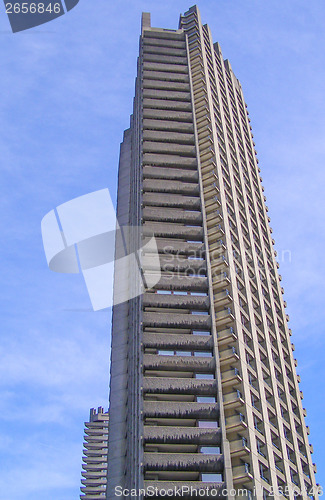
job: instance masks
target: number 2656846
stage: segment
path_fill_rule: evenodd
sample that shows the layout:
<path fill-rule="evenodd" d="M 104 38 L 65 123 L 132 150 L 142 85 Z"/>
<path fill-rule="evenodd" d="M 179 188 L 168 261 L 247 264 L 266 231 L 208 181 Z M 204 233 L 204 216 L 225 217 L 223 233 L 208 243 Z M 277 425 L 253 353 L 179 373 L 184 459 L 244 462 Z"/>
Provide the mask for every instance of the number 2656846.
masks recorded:
<path fill-rule="evenodd" d="M 30 13 L 31 14 L 35 14 L 52 13 L 59 14 L 61 11 L 61 3 L 50 3 L 46 5 L 43 3 L 37 3 L 39 4 L 33 3 L 24 2 L 22 3 L 6 3 L 5 5 L 7 14 L 17 14 L 21 13 L 26 14 Z"/>

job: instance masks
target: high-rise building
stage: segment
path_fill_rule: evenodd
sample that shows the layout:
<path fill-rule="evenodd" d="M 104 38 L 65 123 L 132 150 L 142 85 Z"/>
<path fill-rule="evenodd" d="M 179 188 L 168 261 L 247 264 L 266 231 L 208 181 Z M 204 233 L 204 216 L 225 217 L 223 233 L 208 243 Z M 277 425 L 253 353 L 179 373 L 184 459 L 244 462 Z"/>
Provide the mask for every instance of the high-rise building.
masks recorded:
<path fill-rule="evenodd" d="M 107 466 L 108 428 L 109 414 L 99 407 L 97 411 L 93 407 L 90 411 L 90 417 L 89 422 L 85 422 L 83 459 L 82 484 L 80 498 L 84 500 L 94 500 L 106 498 Z"/>
<path fill-rule="evenodd" d="M 221 495 L 224 487 L 226 498 L 289 499 L 318 498 L 305 418 L 292 344 L 276 257 L 249 117 L 241 87 L 228 60 L 224 61 L 219 44 L 213 42 L 208 25 L 202 25 L 198 9 L 193 7 L 181 17 L 178 30 L 151 28 L 150 14 L 143 14 L 133 114 L 130 127 L 125 133 L 120 156 L 117 217 L 121 226 L 131 226 L 139 230 L 118 235 L 117 254 L 134 254 L 134 259 L 116 262 L 115 295 L 127 290 L 132 299 L 114 306 L 113 314 L 107 499 L 113 499 L 122 489 L 158 488 L 157 492 L 183 487 L 182 497 Z M 142 260 L 143 294 L 135 275 L 138 259 Z M 154 245 L 145 246 L 154 235 L 160 260 L 158 268 Z M 138 498 L 147 497 L 140 491 Z"/>

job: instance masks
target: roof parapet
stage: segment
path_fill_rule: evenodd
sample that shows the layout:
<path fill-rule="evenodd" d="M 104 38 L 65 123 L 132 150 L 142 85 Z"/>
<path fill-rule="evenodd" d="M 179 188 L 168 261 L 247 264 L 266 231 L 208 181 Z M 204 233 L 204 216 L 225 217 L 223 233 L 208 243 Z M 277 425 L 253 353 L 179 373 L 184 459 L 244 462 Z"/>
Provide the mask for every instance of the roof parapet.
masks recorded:
<path fill-rule="evenodd" d="M 144 30 L 149 28 L 150 30 L 151 26 L 151 14 L 147 12 L 143 12 L 142 14 L 141 29 L 142 34 Z"/>

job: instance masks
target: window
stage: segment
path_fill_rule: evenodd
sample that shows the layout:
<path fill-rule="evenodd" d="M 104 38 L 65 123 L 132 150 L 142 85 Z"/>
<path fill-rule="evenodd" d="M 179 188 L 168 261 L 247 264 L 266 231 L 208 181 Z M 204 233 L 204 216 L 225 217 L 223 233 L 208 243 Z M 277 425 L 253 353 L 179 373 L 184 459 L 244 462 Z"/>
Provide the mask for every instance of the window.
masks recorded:
<path fill-rule="evenodd" d="M 257 449 L 258 453 L 265 458 L 266 458 L 266 456 L 263 452 L 264 444 L 258 439 L 256 439 Z"/>
<path fill-rule="evenodd" d="M 264 464 L 259 463 L 260 476 L 264 481 L 269 482 L 269 480 L 267 476 L 268 472 L 267 468 L 263 465 Z M 263 498 L 264 500 L 264 495 L 263 494 Z M 267 497 L 267 496 L 265 497 L 266 499 Z M 267 495 L 267 492 L 266 493 Z"/>
<path fill-rule="evenodd" d="M 254 428 L 259 432 L 262 434 L 263 434 L 263 428 L 262 423 L 255 415 L 254 417 Z"/>
<path fill-rule="evenodd" d="M 215 482 L 219 483 L 223 481 L 223 478 L 222 474 L 214 473 L 202 473 L 201 477 L 201 481 L 204 482 Z"/>
<path fill-rule="evenodd" d="M 197 396 L 196 399 L 197 402 L 204 403 L 214 403 L 216 402 L 216 398 L 211 396 Z"/>
<path fill-rule="evenodd" d="M 199 452 L 203 454 L 211 454 L 216 455 L 220 454 L 220 447 L 216 446 L 202 446 L 200 447 L 199 448 Z"/>
<path fill-rule="evenodd" d="M 204 351 L 195 351 L 194 354 L 194 356 L 207 357 L 212 357 L 212 352 Z"/>
<path fill-rule="evenodd" d="M 201 428 L 218 428 L 219 426 L 217 421 L 200 420 L 199 422 L 198 420 L 198 427 Z"/>

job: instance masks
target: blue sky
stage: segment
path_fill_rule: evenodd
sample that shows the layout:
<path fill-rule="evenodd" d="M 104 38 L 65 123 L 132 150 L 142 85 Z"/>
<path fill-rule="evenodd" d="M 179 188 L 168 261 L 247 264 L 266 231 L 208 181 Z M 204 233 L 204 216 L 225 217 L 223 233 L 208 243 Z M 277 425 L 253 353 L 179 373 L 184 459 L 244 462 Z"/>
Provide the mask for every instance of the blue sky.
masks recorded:
<path fill-rule="evenodd" d="M 123 131 L 128 126 L 132 105 L 141 11 L 151 11 L 153 26 L 177 28 L 179 14 L 192 5 L 184 1 L 80 0 L 79 5 L 68 14 L 48 24 L 26 32 L 12 34 L 2 3 L 0 7 L 0 52 L 1 62 L 0 93 L 1 223 L 2 239 L 0 261 L 1 268 L 0 405 L 0 500 L 54 500 L 74 500 L 79 494 L 82 448 L 83 422 L 88 419 L 89 408 L 107 404 L 110 334 L 110 312 L 92 312 L 82 276 L 55 274 L 48 270 L 41 241 L 40 222 L 44 215 L 58 205 L 78 196 L 107 187 L 115 197 L 119 146 Z M 307 416 L 319 472 L 316 480 L 323 484 L 324 440 L 324 270 L 325 98 L 325 4 L 322 0 L 203 0 L 199 4 L 203 22 L 207 22 L 242 84 L 250 113 L 280 265 L 293 335 Z"/>

